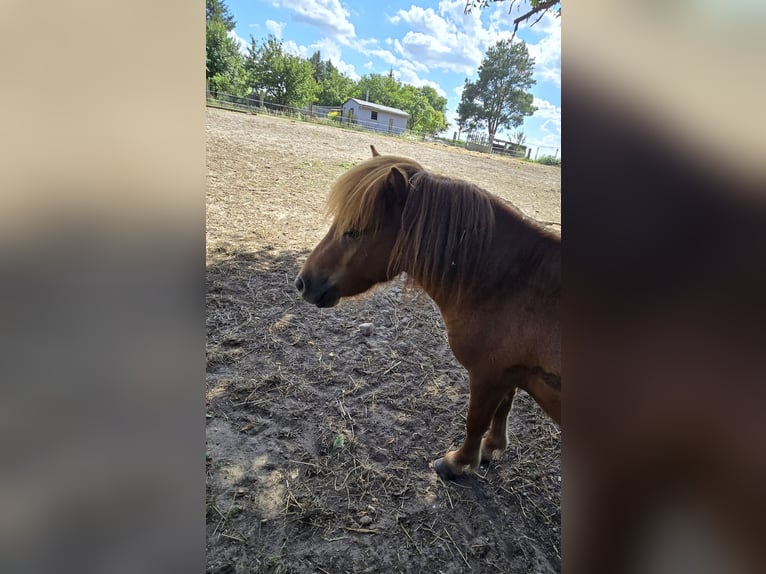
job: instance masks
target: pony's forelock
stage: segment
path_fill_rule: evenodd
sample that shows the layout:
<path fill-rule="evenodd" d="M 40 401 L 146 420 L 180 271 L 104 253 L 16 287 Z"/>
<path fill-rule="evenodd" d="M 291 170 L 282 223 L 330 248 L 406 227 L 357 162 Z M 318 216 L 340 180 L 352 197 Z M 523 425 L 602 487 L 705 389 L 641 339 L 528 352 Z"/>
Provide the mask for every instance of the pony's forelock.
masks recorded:
<path fill-rule="evenodd" d="M 327 216 L 332 216 L 337 236 L 348 230 L 376 231 L 380 228 L 384 215 L 384 204 L 381 197 L 385 183 L 392 168 L 398 167 L 410 175 L 423 170 L 422 166 L 410 159 L 389 155 L 383 156 L 379 155 L 358 164 L 340 176 L 332 186 L 327 201 Z"/>

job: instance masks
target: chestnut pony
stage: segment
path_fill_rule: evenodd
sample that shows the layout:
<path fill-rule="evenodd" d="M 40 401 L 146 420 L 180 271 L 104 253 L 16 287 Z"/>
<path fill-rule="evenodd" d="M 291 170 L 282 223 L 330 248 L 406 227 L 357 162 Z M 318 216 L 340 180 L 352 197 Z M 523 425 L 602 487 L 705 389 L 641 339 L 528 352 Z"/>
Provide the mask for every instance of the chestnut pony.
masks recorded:
<path fill-rule="evenodd" d="M 434 469 L 445 479 L 469 472 L 507 447 L 507 421 L 516 389 L 526 390 L 554 421 L 561 423 L 561 344 L 560 339 L 561 245 L 559 236 L 546 230 L 513 207 L 471 183 L 433 175 L 411 159 L 381 155 L 371 146 L 373 157 L 348 170 L 334 183 L 328 198 L 328 211 L 334 218 L 330 230 L 310 254 L 294 284 L 305 300 L 320 307 L 333 307 L 341 298 L 356 295 L 403 272 L 435 301 L 441 311 L 453 353 L 469 373 L 470 393 L 465 440 L 461 447 L 434 462 Z"/>

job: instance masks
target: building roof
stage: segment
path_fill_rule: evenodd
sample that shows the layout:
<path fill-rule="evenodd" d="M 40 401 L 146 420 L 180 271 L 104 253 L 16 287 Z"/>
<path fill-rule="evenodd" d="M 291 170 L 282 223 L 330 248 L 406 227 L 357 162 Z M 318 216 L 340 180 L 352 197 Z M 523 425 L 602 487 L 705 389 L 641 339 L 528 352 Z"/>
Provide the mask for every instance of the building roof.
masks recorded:
<path fill-rule="evenodd" d="M 344 104 L 344 105 L 350 101 L 354 102 L 361 107 L 364 107 L 392 114 L 404 116 L 409 117 L 408 113 L 402 110 L 390 107 L 377 104 L 363 100 L 355 98 L 348 98 Z"/>

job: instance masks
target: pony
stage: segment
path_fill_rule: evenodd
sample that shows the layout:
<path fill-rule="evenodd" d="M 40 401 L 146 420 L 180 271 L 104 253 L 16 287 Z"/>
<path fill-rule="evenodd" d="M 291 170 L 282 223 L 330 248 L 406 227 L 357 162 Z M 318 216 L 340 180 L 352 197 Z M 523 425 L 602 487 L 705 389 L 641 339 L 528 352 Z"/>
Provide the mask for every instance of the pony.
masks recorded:
<path fill-rule="evenodd" d="M 378 153 L 371 145 L 372 155 L 337 178 L 328 195 L 327 211 L 333 218 L 330 229 L 308 257 L 293 284 L 305 300 L 321 308 L 332 307 L 343 298 L 356 295 L 403 273 L 434 300 L 442 315 L 453 355 L 468 372 L 470 393 L 463 446 L 435 460 L 432 466 L 441 478 L 450 479 L 472 472 L 482 463 L 497 457 L 507 448 L 507 420 L 517 388 L 526 391 L 558 425 L 561 421 L 561 243 L 560 236 L 523 215 L 518 209 L 469 182 L 433 174 L 411 159 Z"/>

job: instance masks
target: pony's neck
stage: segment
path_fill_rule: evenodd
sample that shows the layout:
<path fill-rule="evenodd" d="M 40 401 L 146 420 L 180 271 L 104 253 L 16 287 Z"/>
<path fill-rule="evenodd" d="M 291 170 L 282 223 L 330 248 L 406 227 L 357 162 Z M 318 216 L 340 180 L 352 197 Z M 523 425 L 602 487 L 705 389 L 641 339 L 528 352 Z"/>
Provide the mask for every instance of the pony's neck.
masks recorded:
<path fill-rule="evenodd" d="M 554 236 L 512 209 L 493 201 L 495 229 L 482 251 L 482 257 L 471 270 L 472 281 L 459 283 L 460 274 L 457 268 L 454 275 L 448 274 L 444 282 L 436 283 L 420 275 L 418 265 L 406 265 L 396 271 L 407 273 L 408 280 L 420 287 L 438 306 L 445 320 L 457 309 L 463 309 L 462 316 L 466 307 L 478 306 L 497 297 L 506 297 L 509 291 L 522 288 L 530 288 L 550 294 L 557 293 L 560 289 L 560 241 Z"/>
<path fill-rule="evenodd" d="M 495 225 L 494 201 L 488 193 L 466 182 L 420 172 L 411 178 L 409 191 L 402 211 L 400 232 L 392 252 L 391 265 L 398 272 L 405 272 L 442 307 L 464 299 L 470 292 L 477 277 L 477 271 L 484 266 L 488 248 L 492 241 Z"/>
<path fill-rule="evenodd" d="M 556 279 L 546 279 L 548 267 L 555 267 L 549 260 L 556 248 L 554 238 L 519 211 L 479 188 L 464 181 L 435 176 L 422 172 L 411 178 L 409 191 L 402 210 L 399 235 L 392 251 L 390 269 L 396 273 L 404 272 L 432 298 L 443 311 L 455 307 L 477 306 L 489 299 L 507 296 L 508 292 L 529 286 L 536 289 L 549 290 Z"/>

